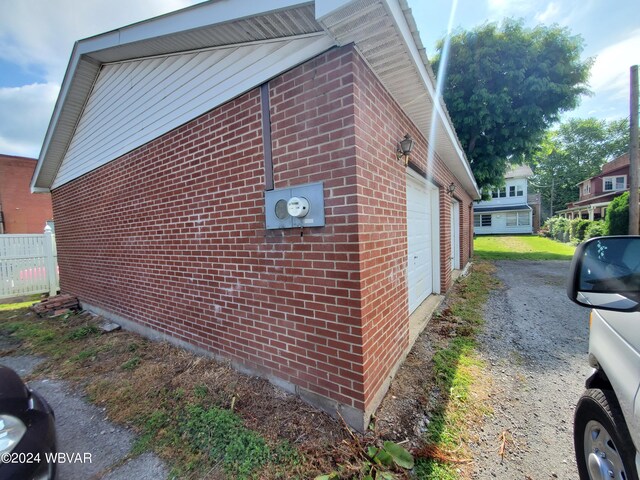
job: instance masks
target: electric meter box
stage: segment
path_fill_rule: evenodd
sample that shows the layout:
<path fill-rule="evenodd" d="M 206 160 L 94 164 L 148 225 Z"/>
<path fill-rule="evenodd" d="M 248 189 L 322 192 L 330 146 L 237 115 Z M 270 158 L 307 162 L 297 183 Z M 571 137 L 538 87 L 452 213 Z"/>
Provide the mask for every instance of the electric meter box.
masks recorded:
<path fill-rule="evenodd" d="M 265 191 L 265 221 L 267 229 L 278 229 L 308 227 L 325 227 L 324 204 L 324 191 L 322 182 L 318 182 L 294 187 Z"/>

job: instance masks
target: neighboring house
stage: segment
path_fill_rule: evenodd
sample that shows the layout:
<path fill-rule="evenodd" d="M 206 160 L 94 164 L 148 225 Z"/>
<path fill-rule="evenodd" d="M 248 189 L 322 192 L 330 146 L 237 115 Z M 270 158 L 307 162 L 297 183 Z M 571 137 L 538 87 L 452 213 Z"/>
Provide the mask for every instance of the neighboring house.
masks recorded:
<path fill-rule="evenodd" d="M 51 198 L 50 194 L 40 195 L 31 194 L 30 182 L 38 160 L 31 158 L 0 154 L 0 234 L 42 234 L 46 224 L 52 220 L 52 209 Z"/>
<path fill-rule="evenodd" d="M 560 210 L 555 213 L 559 216 L 570 219 L 580 218 L 592 220 L 605 219 L 606 209 L 614 198 L 629 190 L 629 175 L 630 163 L 629 154 L 626 153 L 603 165 L 601 173 L 577 184 L 579 191 L 579 200 L 566 204 L 566 209 Z"/>
<path fill-rule="evenodd" d="M 529 167 L 524 165 L 511 168 L 505 175 L 505 185 L 499 188 L 494 188 L 491 192 L 491 200 L 481 201 L 474 206 L 474 234 L 529 234 L 534 231 L 533 227 L 535 222 L 539 227 L 539 218 L 540 206 L 539 197 L 528 195 L 528 180 L 533 174 Z M 534 219 L 534 211 L 538 213 Z M 529 201 L 535 202 L 530 205 Z"/>
<path fill-rule="evenodd" d="M 434 79 L 405 0 L 230 1 L 205 3 L 78 42 L 74 48 L 32 184 L 33 191 L 52 191 L 62 291 L 77 295 L 83 306 L 144 334 L 231 361 L 240 370 L 262 376 L 330 412 L 340 411 L 349 423 L 363 430 L 409 348 L 424 314 L 418 307 L 431 295 L 445 292 L 472 253 L 472 203 L 480 193 L 445 109 L 434 96 Z M 409 159 L 397 153 L 398 143 L 408 133 L 415 141 Z M 427 138 L 434 121 L 433 161 L 428 165 Z"/>

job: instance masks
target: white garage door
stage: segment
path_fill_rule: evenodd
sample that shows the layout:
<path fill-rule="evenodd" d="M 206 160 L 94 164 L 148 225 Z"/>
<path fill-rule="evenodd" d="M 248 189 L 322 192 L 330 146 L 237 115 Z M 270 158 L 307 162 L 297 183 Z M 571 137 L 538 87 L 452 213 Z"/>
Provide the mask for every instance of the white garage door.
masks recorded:
<path fill-rule="evenodd" d="M 408 291 L 409 313 L 413 312 L 433 291 L 433 267 L 432 244 L 432 215 L 431 194 L 425 180 L 418 180 L 408 174 L 407 179 L 407 224 L 408 246 Z"/>
<path fill-rule="evenodd" d="M 460 228 L 459 224 L 460 222 L 460 205 L 458 201 L 452 199 L 450 214 L 451 226 L 450 224 L 451 244 L 451 270 L 455 270 L 460 269 Z"/>

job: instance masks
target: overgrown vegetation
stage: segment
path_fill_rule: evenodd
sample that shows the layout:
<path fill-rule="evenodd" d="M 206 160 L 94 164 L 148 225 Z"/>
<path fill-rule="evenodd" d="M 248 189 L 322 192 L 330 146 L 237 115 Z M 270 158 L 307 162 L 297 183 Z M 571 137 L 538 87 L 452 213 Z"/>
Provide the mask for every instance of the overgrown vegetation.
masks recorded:
<path fill-rule="evenodd" d="M 576 219 L 570 220 L 560 217 L 552 217 L 546 220 L 539 233 L 548 238 L 561 242 L 576 245 L 585 240 L 599 236 L 607 235 L 608 229 L 604 220 L 596 220 L 592 221 L 585 219 Z"/>
<path fill-rule="evenodd" d="M 629 192 L 626 192 L 612 200 L 606 212 L 606 216 L 604 220 L 596 220 L 592 221 L 585 219 L 576 219 L 570 220 L 560 217 L 552 217 L 546 220 L 540 231 L 541 235 L 564 243 L 569 242 L 576 245 L 587 239 L 607 235 L 624 235 L 628 234 L 629 219 Z"/>
<path fill-rule="evenodd" d="M 40 369 L 41 373 L 53 372 L 70 380 L 83 379 L 88 381 L 87 392 L 92 402 L 105 406 L 112 420 L 133 426 L 140 434 L 129 455 L 134 456 L 149 450 L 157 452 L 172 464 L 175 478 L 198 479 L 208 475 L 218 478 L 252 479 L 257 478 L 284 479 L 309 478 L 315 470 L 314 464 L 287 441 L 270 438 L 245 426 L 243 418 L 233 410 L 234 397 L 209 386 L 201 383 L 191 385 L 193 376 L 177 378 L 196 363 L 208 363 L 170 346 L 150 342 L 126 331 L 100 336 L 100 331 L 89 315 L 73 314 L 56 319 L 41 319 L 25 310 L 32 302 L 0 305 L 0 334 L 14 341 L 21 354 L 30 353 L 49 357 Z"/>

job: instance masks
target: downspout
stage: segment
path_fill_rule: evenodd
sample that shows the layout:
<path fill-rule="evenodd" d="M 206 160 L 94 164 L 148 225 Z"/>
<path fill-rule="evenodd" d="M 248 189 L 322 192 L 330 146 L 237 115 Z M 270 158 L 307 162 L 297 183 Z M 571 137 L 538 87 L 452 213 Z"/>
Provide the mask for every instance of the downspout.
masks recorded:
<path fill-rule="evenodd" d="M 263 143 L 265 178 L 265 190 L 274 190 L 272 148 L 272 140 L 270 114 L 269 87 L 268 81 L 260 86 L 262 117 L 262 131 Z"/>

